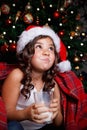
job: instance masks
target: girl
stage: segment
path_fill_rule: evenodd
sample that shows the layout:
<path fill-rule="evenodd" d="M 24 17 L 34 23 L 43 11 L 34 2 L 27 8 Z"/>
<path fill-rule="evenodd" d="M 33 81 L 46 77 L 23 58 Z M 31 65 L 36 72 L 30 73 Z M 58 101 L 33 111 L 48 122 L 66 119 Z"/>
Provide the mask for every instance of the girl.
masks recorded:
<path fill-rule="evenodd" d="M 13 70 L 8 76 L 3 85 L 2 94 L 3 100 L 4 100 L 7 112 L 8 124 L 8 129 L 11 130 L 23 130 L 21 129 L 28 130 L 35 130 L 43 128 L 41 127 L 45 128 L 46 123 L 44 121 L 47 117 L 47 115 L 42 116 L 41 113 L 44 113 L 49 111 L 53 112 L 52 118 L 53 122 L 56 126 L 60 126 L 62 124 L 63 120 L 62 112 L 61 107 L 61 102 L 60 91 L 58 85 L 54 79 L 53 77 L 55 76 L 56 72 L 55 70 L 58 59 L 58 52 L 60 48 L 60 40 L 56 33 L 51 29 L 47 27 L 43 27 L 29 26 L 20 36 L 17 45 L 17 55 L 19 63 L 19 67 Z M 36 91 L 53 91 L 53 98 L 51 103 L 50 104 L 50 110 L 38 109 L 44 107 L 43 104 L 35 104 L 34 97 L 33 93 Z"/>

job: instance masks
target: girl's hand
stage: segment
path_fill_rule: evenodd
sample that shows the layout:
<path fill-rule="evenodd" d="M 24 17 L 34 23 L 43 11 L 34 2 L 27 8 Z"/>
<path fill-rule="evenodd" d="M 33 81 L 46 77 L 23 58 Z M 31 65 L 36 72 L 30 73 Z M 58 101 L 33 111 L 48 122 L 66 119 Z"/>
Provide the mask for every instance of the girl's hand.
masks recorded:
<path fill-rule="evenodd" d="M 44 123 L 44 120 L 49 116 L 45 113 L 50 111 L 49 110 L 44 104 L 45 103 L 39 103 L 41 104 L 36 104 L 32 105 L 31 110 L 31 120 L 37 123 Z"/>
<path fill-rule="evenodd" d="M 53 119 L 59 114 L 57 113 L 61 111 L 60 110 L 59 106 L 60 106 L 58 102 L 58 99 L 53 99 L 51 103 L 50 104 L 50 111 L 53 112 L 52 119 Z"/>

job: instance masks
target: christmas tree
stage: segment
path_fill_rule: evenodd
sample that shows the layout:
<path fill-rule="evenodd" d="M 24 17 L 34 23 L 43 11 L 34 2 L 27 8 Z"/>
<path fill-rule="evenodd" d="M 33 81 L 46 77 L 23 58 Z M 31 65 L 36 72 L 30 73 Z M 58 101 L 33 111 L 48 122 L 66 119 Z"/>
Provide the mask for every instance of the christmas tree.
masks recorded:
<path fill-rule="evenodd" d="M 46 26 L 50 26 L 60 37 L 66 46 L 68 54 L 68 59 L 71 61 L 72 69 L 78 76 L 83 83 L 86 91 L 87 87 L 87 81 L 86 83 L 87 77 L 87 70 L 83 70 L 84 66 L 86 66 L 87 62 L 87 28 L 86 19 L 87 9 L 86 11 L 87 5 L 87 1 L 79 0 L 31 0 L 2 0 L 4 1 L 0 1 L 0 61 L 4 61 L 10 64 L 11 63 L 16 63 L 16 48 L 18 37 L 21 33 L 26 27 L 32 24 L 42 26 L 42 25 Z"/>

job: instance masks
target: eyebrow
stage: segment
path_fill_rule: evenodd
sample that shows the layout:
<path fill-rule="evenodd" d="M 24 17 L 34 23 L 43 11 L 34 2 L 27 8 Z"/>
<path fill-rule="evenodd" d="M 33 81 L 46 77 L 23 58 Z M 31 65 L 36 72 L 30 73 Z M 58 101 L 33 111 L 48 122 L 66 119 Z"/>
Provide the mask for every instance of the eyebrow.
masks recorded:
<path fill-rule="evenodd" d="M 40 42 L 36 42 L 36 44 L 43 44 Z M 52 44 L 49 45 L 51 46 L 55 47 L 54 46 L 53 42 Z"/>
<path fill-rule="evenodd" d="M 36 44 L 43 44 L 40 42 L 36 42 Z"/>

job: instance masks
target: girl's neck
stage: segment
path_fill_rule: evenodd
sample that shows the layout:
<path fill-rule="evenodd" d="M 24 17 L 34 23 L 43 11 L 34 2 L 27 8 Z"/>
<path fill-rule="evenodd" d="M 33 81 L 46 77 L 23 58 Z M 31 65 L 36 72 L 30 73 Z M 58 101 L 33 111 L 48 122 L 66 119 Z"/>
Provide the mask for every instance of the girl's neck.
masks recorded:
<path fill-rule="evenodd" d="M 44 83 L 42 79 L 43 73 L 39 73 L 33 72 L 32 75 L 32 83 L 37 90 L 37 91 L 41 91 L 39 90 L 43 89 L 44 85 Z"/>
<path fill-rule="evenodd" d="M 32 80 L 37 81 L 38 80 L 42 80 L 43 73 L 34 72 L 33 70 L 32 75 Z"/>

